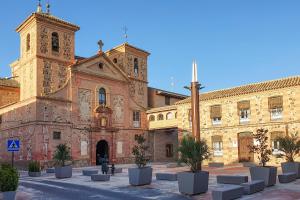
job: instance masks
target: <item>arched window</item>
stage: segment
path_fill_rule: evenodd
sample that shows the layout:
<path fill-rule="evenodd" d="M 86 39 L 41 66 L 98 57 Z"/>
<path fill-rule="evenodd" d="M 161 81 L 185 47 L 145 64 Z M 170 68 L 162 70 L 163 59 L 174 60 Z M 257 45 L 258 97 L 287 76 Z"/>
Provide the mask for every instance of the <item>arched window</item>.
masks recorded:
<path fill-rule="evenodd" d="M 117 58 L 114 58 L 113 61 L 115 63 L 117 63 Z"/>
<path fill-rule="evenodd" d="M 158 116 L 158 120 L 163 120 L 164 118 L 163 114 L 159 114 Z"/>
<path fill-rule="evenodd" d="M 59 36 L 57 32 L 53 32 L 52 35 L 52 51 L 59 52 Z"/>
<path fill-rule="evenodd" d="M 175 119 L 177 119 L 177 112 L 175 112 Z"/>
<path fill-rule="evenodd" d="M 173 113 L 169 112 L 166 114 L 166 120 L 174 119 L 173 118 Z"/>
<path fill-rule="evenodd" d="M 28 32 L 26 39 L 26 51 L 29 51 L 30 49 L 30 35 Z"/>
<path fill-rule="evenodd" d="M 138 59 L 136 58 L 134 58 L 134 74 L 137 75 L 138 75 Z"/>
<path fill-rule="evenodd" d="M 106 90 L 104 88 L 100 88 L 99 91 L 99 104 L 102 105 L 106 105 Z"/>
<path fill-rule="evenodd" d="M 155 116 L 154 115 L 150 115 L 149 117 L 149 121 L 155 121 Z"/>

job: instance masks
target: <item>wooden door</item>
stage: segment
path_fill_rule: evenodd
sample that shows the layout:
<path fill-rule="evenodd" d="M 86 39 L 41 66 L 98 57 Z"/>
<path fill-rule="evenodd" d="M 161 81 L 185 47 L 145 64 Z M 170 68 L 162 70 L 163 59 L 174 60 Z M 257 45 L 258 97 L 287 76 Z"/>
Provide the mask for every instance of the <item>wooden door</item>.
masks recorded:
<path fill-rule="evenodd" d="M 253 145 L 253 137 L 251 136 L 241 136 L 243 137 L 239 137 L 238 146 L 239 144 L 239 162 L 253 162 L 254 158 L 254 154 L 249 152 L 249 145 Z"/>

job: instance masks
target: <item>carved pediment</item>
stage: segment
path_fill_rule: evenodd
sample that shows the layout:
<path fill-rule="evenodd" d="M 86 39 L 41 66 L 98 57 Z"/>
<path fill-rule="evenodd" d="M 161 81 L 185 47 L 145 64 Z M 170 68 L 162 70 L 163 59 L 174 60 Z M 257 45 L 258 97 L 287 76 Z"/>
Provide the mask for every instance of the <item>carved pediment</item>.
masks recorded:
<path fill-rule="evenodd" d="M 105 78 L 113 79 L 123 81 L 129 81 L 124 72 L 115 65 L 108 57 L 103 54 L 99 54 L 98 56 L 95 56 L 88 59 L 75 65 L 73 69 L 79 72 L 81 72 L 89 74 L 93 76 L 97 76 Z"/>

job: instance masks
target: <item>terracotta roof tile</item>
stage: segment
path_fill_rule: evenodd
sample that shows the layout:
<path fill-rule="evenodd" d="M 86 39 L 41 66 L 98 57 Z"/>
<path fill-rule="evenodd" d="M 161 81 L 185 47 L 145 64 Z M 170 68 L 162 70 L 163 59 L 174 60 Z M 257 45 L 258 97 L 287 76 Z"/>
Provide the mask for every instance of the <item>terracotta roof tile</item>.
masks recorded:
<path fill-rule="evenodd" d="M 209 92 L 200 94 L 200 101 L 210 100 L 213 99 L 224 98 L 232 96 L 236 96 L 241 95 L 264 91 L 271 90 L 295 86 L 300 86 L 300 76 L 294 76 L 296 77 L 281 78 L 283 79 L 274 80 L 263 82 L 257 83 L 226 89 Z M 175 104 L 181 104 L 188 103 L 192 102 L 190 97 L 184 100 L 176 102 Z"/>
<path fill-rule="evenodd" d="M 176 109 L 176 106 L 174 105 L 170 105 L 172 106 L 165 106 L 161 107 L 153 108 L 149 110 L 147 110 L 146 114 L 147 112 L 147 114 L 152 113 L 164 111 L 167 111 Z"/>
<path fill-rule="evenodd" d="M 11 87 L 19 88 L 20 87 L 19 83 L 15 80 L 12 79 L 0 78 L 0 86 L 4 86 Z"/>
<path fill-rule="evenodd" d="M 25 22 L 31 18 L 36 16 L 37 17 L 42 17 L 46 19 L 52 20 L 63 24 L 67 25 L 77 31 L 78 29 L 79 31 L 80 27 L 76 25 L 61 19 L 50 14 L 34 12 L 35 13 L 33 13 L 27 18 L 16 28 L 16 29 L 18 33 L 18 30 L 22 27 Z"/>

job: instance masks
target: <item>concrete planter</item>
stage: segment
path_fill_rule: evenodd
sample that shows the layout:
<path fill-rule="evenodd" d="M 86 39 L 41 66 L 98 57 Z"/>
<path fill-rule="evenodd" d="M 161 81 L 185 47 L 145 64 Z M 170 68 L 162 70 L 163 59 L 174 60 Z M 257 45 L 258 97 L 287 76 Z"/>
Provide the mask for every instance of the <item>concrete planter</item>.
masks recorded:
<path fill-rule="evenodd" d="M 55 168 L 47 168 L 46 171 L 46 173 L 55 173 Z"/>
<path fill-rule="evenodd" d="M 28 175 L 31 177 L 40 177 L 41 176 L 41 172 L 28 172 Z"/>
<path fill-rule="evenodd" d="M 209 172 L 205 171 L 200 171 L 195 173 L 189 172 L 184 172 L 178 173 L 177 177 L 178 179 L 179 192 L 183 194 L 192 195 L 203 193 L 207 192 L 208 188 Z"/>
<path fill-rule="evenodd" d="M 281 163 L 282 171 L 284 173 L 296 173 L 298 180 L 300 177 L 300 162 L 283 162 L 285 163 Z"/>
<path fill-rule="evenodd" d="M 60 179 L 64 178 L 68 178 L 72 177 L 72 166 L 70 165 L 71 166 L 55 167 L 55 174 L 56 178 Z"/>
<path fill-rule="evenodd" d="M 9 191 L 1 193 L 3 194 L 3 200 L 15 200 L 16 192 L 17 191 Z"/>
<path fill-rule="evenodd" d="M 147 185 L 151 184 L 152 180 L 152 168 L 150 167 L 145 167 L 143 168 L 130 168 L 128 169 L 129 179 L 129 183 L 134 186 Z"/>
<path fill-rule="evenodd" d="M 266 187 L 275 185 L 276 184 L 277 172 L 277 167 L 264 167 L 258 166 L 256 167 L 250 167 L 250 171 L 251 179 L 252 181 L 257 180 L 262 180 L 266 183 L 265 184 Z"/>

